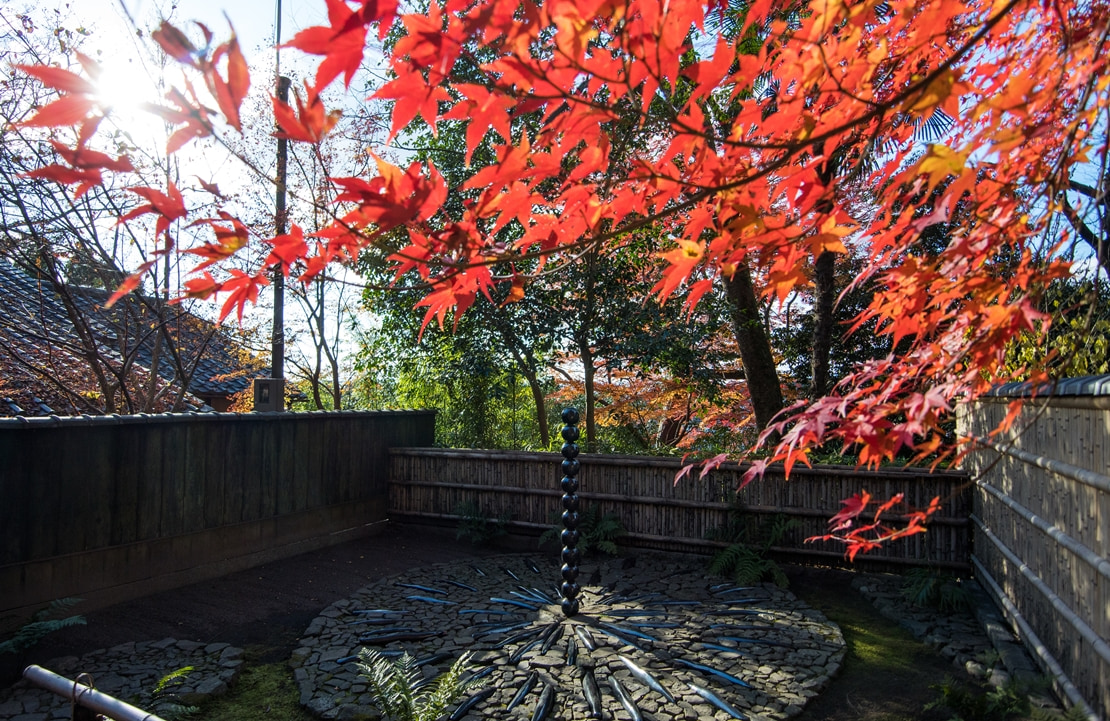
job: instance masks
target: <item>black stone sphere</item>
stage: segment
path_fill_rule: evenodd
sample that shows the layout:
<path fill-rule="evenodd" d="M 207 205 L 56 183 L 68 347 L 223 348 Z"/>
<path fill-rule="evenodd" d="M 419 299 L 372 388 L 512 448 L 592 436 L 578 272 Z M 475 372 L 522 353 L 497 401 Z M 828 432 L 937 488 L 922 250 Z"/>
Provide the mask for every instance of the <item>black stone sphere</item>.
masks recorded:
<path fill-rule="evenodd" d="M 578 530 L 566 529 L 561 532 L 561 540 L 564 547 L 573 547 L 577 545 L 580 536 Z"/>

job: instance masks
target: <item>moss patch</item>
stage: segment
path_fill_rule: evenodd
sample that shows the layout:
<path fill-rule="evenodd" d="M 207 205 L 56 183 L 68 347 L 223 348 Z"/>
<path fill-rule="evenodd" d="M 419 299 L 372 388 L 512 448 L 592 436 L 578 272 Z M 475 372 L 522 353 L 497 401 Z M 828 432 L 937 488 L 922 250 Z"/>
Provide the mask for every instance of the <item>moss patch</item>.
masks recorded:
<path fill-rule="evenodd" d="M 314 717 L 299 705 L 299 693 L 290 668 L 285 661 L 262 663 L 257 662 L 266 657 L 266 649 L 247 649 L 245 668 L 228 693 L 205 704 L 198 716 L 206 721 L 268 721 L 276 719 L 282 721 L 314 721 Z"/>
<path fill-rule="evenodd" d="M 851 588 L 849 575 L 823 573 L 818 576 L 805 569 L 790 569 L 791 587 L 797 595 L 839 625 L 844 635 L 847 649 L 840 673 L 823 693 L 809 703 L 797 721 L 925 721 L 948 718 L 934 711 L 925 711 L 924 706 L 938 697 L 933 687 L 954 672 L 951 662 L 932 649 L 916 640 L 908 632 L 879 614 L 868 601 Z"/>

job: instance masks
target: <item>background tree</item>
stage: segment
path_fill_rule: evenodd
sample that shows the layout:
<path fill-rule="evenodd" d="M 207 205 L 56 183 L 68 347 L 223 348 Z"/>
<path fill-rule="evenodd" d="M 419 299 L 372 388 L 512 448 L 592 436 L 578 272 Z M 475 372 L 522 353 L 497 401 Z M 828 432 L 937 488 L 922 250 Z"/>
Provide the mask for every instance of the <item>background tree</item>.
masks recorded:
<path fill-rule="evenodd" d="M 80 67 L 75 54 L 89 32 L 65 17 L 32 9 L 22 13 L 6 8 L 0 12 L 0 51 L 5 61 L 0 100 L 0 255 L 34 280 L 41 292 L 64 309 L 65 319 L 54 318 L 41 303 L 30 302 L 23 313 L 8 313 L 0 349 L 11 366 L 53 388 L 67 404 L 57 412 L 128 413 L 180 410 L 199 401 L 186 395 L 202 358 L 215 346 L 225 347 L 227 340 L 216 326 L 201 322 L 189 312 L 190 302 L 178 305 L 180 266 L 177 257 L 163 252 L 167 236 L 136 224 L 116 224 L 139 206 L 140 197 L 128 192 L 119 181 L 102 182 L 100 171 L 85 164 L 106 161 L 108 170 L 132 174 L 131 182 L 162 184 L 173 178 L 171 162 L 162 154 L 140 149 L 122 128 L 106 133 L 97 150 L 88 147 L 76 155 L 66 152 L 65 134 L 26 123 L 55 97 L 37 81 L 13 69 L 10 64 L 58 62 Z M 149 268 L 141 293 L 130 295 L 109 310 L 102 308 L 109 294 L 129 276 L 128 268 L 140 264 Z M 79 183 L 76 194 L 59 185 L 59 180 Z M 68 367 L 76 360 L 82 368 Z"/>

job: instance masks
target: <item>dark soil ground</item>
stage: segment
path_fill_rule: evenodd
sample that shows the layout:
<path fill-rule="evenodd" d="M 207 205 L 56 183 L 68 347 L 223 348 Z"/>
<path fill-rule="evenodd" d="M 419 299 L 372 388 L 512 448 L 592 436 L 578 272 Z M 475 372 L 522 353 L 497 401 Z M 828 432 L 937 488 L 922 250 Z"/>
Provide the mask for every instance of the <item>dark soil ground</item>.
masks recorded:
<path fill-rule="evenodd" d="M 292 719 L 309 718 L 297 707 L 291 674 L 284 665 L 301 633 L 322 609 L 372 581 L 424 565 L 505 552 L 505 548 L 482 550 L 455 540 L 453 531 L 392 525 L 383 533 L 168 592 L 160 593 L 86 613 L 87 625 L 65 629 L 49 637 L 22 659 L 23 663 L 40 663 L 59 656 L 77 655 L 127 642 L 170 637 L 208 642 L 224 642 L 245 648 L 248 667 L 227 698 L 213 704 L 217 707 L 233 703 L 233 715 L 214 707 L 202 718 L 250 718 L 242 704 L 259 705 L 257 718 Z M 849 648 L 841 673 L 822 695 L 810 702 L 798 721 L 893 721 L 901 719 L 928 719 L 921 707 L 938 696 L 930 687 L 956 671 L 950 662 L 883 617 L 851 587 L 851 572 L 795 567 L 788 569 L 793 592 L 842 626 Z M 244 693 L 267 701 L 235 700 Z"/>

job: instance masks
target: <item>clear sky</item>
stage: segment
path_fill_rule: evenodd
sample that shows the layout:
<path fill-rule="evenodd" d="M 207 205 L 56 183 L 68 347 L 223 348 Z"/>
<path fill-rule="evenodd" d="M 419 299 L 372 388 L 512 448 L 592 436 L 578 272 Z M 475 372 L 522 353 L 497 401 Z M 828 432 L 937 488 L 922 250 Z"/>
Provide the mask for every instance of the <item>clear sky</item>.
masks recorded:
<path fill-rule="evenodd" d="M 192 20 L 204 23 L 214 35 L 215 42 L 222 42 L 229 36 L 228 19 L 234 28 L 242 49 L 255 73 L 264 68 L 272 71 L 274 60 L 275 21 L 279 2 L 282 20 L 281 39 L 286 42 L 304 27 L 326 23 L 326 6 L 324 0 L 173 0 L 80 0 L 70 3 L 70 11 L 91 33 L 84 48 L 95 50 L 121 95 L 144 93 L 140 88 L 153 85 L 155 72 L 145 66 L 136 30 L 140 31 L 147 43 L 149 32 L 156 28 L 162 18 L 168 18 L 181 29 L 198 39 Z M 285 50 L 282 54 L 282 69 L 296 61 L 297 51 Z M 260 73 L 255 75 L 257 83 L 264 75 Z"/>
<path fill-rule="evenodd" d="M 326 18 L 325 0 L 176 0 L 81 0 L 72 4 L 74 11 L 92 23 L 117 32 L 124 28 L 128 13 L 143 28 L 150 29 L 159 17 L 172 17 L 177 25 L 184 25 L 191 20 L 203 22 L 220 38 L 226 33 L 225 12 L 235 28 L 244 52 L 253 55 L 258 49 L 267 49 L 273 45 L 277 4 L 281 3 L 282 17 L 282 39 L 286 41 L 300 29 L 323 22 Z"/>

